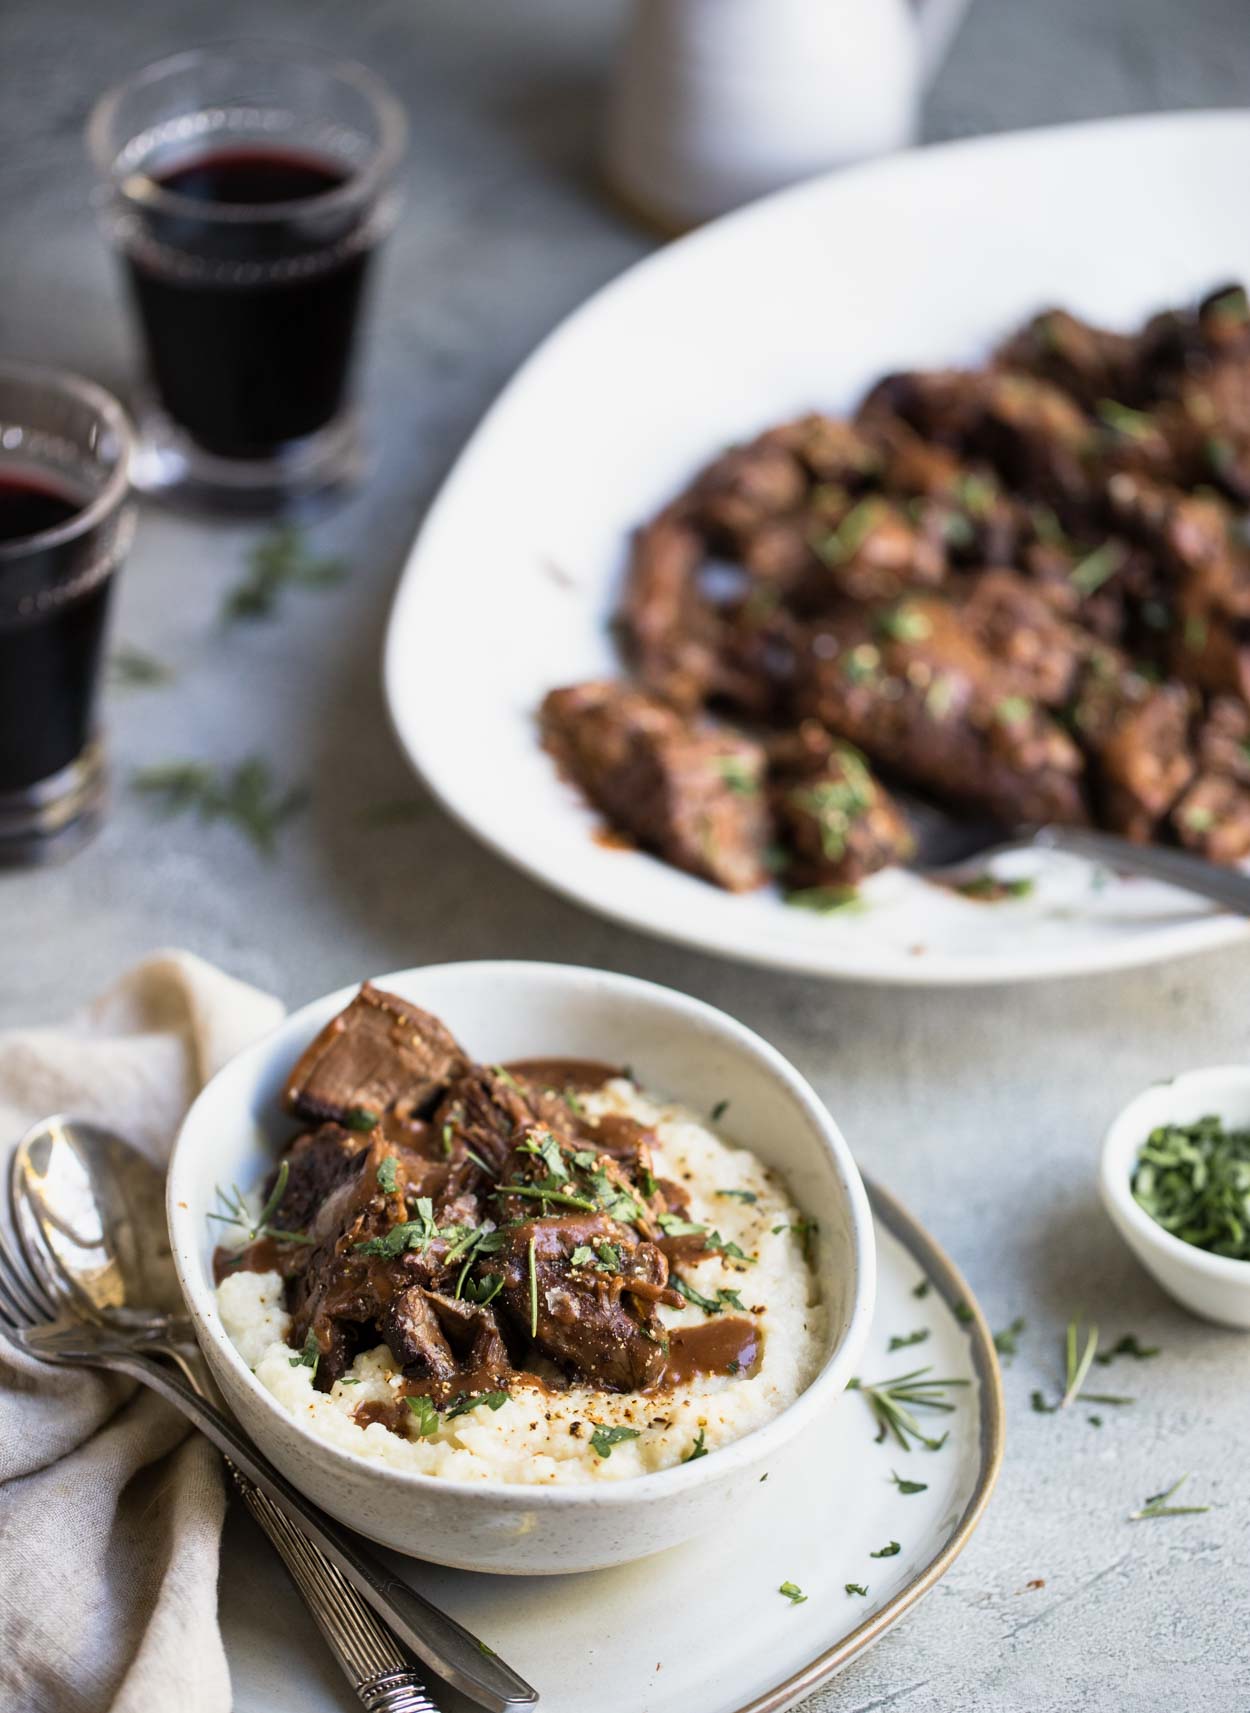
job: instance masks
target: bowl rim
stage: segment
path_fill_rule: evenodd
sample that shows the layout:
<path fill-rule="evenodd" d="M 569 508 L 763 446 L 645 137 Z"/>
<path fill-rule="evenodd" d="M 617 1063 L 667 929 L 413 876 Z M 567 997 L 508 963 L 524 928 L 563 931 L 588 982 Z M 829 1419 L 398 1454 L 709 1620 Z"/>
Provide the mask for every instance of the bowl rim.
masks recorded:
<path fill-rule="evenodd" d="M 876 1293 L 876 1252 L 871 1210 L 862 1180 L 841 1129 L 805 1077 L 769 1042 L 724 1011 L 680 991 L 641 978 L 587 966 L 518 959 L 480 959 L 420 965 L 363 978 L 383 987 L 453 971 L 475 970 L 483 981 L 519 974 L 575 987 L 595 984 L 701 1023 L 757 1062 L 794 1098 L 833 1164 L 847 1211 L 856 1278 L 846 1327 L 811 1383 L 776 1415 L 708 1457 L 608 1483 L 591 1482 L 542 1486 L 491 1479 L 464 1481 L 373 1462 L 318 1435 L 261 1385 L 213 1312 L 215 1292 L 200 1257 L 202 1243 L 191 1208 L 180 1187 L 183 1162 L 190 1157 L 195 1118 L 220 1080 L 246 1066 L 253 1086 L 282 1036 L 315 1029 L 349 1002 L 361 984 L 355 981 L 298 1007 L 221 1067 L 199 1092 L 181 1122 L 169 1160 L 166 1203 L 173 1258 L 182 1293 L 199 1338 L 206 1342 L 264 1409 L 327 1463 L 358 1476 L 369 1473 L 417 1493 L 473 1498 L 525 1508 L 612 1508 L 678 1495 L 757 1463 L 803 1430 L 844 1387 L 870 1327 Z"/>
<path fill-rule="evenodd" d="M 1250 1260 L 1217 1255 L 1184 1241 L 1165 1229 L 1144 1210 L 1132 1195 L 1130 1184 L 1131 1163 L 1153 1125 L 1143 1121 L 1141 1113 L 1165 1099 L 1169 1090 L 1184 1094 L 1208 1085 L 1215 1090 L 1236 1086 L 1250 1094 L 1250 1065 L 1219 1065 L 1189 1069 L 1150 1084 L 1123 1107 L 1105 1132 L 1100 1165 L 1100 1181 L 1105 1204 L 1135 1235 L 1173 1261 L 1206 1278 L 1250 1291 Z"/>

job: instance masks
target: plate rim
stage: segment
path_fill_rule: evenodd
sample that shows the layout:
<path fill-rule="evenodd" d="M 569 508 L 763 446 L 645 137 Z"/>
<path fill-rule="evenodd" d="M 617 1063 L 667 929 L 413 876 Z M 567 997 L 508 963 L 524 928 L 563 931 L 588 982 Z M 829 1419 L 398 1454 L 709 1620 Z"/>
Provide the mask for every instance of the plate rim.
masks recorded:
<path fill-rule="evenodd" d="M 810 199 L 815 204 L 838 183 L 916 170 L 940 172 L 949 160 L 984 151 L 1027 152 L 1125 132 L 1210 131 L 1230 126 L 1250 134 L 1250 110 L 1224 107 L 1196 111 L 1176 110 L 1029 127 L 924 145 L 805 179 L 710 222 L 651 251 L 597 288 L 555 324 L 512 372 L 461 445 L 418 526 L 393 593 L 382 648 L 382 689 L 388 723 L 409 765 L 443 811 L 476 842 L 559 897 L 629 930 L 740 964 L 787 971 L 819 979 L 917 988 L 992 987 L 1132 970 L 1236 944 L 1250 936 L 1250 922 L 1226 913 L 1199 914 L 1187 921 L 1160 924 L 1118 941 L 1084 946 L 1056 955 L 1043 952 L 994 962 L 962 954 L 899 952 L 885 946 L 868 952 L 817 940 L 744 946 L 683 925 L 679 911 L 671 910 L 663 922 L 647 919 L 573 876 L 550 876 L 539 857 L 517 851 L 465 809 L 422 760 L 422 743 L 408 737 L 400 712 L 403 641 L 407 610 L 417 598 L 422 558 L 443 514 L 455 501 L 469 461 L 550 349 L 574 327 L 644 275 L 701 245 L 719 241 L 724 230 Z"/>
<path fill-rule="evenodd" d="M 733 1713 L 784 1713 L 823 1685 L 895 1626 L 944 1576 L 967 1545 L 985 1513 L 1000 1474 L 1005 1450 L 1006 1420 L 1000 1368 L 991 1331 L 978 1301 L 956 1264 L 923 1225 L 870 1175 L 861 1172 L 872 1214 L 922 1266 L 926 1277 L 950 1310 L 967 1319 L 972 1368 L 978 1383 L 980 1465 L 975 1486 L 953 1531 L 943 1547 L 890 1600 L 839 1641 L 777 1685 L 735 1709 Z"/>

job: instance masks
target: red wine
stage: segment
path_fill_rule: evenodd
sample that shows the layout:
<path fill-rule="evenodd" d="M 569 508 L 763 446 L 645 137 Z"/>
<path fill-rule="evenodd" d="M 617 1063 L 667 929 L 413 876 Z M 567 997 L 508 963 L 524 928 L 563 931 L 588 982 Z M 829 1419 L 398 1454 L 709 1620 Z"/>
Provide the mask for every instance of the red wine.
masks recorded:
<path fill-rule="evenodd" d="M 130 281 L 145 334 L 153 383 L 167 414 L 205 450 L 226 457 L 252 459 L 271 456 L 285 445 L 315 433 L 337 417 L 343 404 L 370 249 L 358 241 L 366 213 L 355 203 L 316 214 L 316 232 L 310 232 L 313 200 L 346 185 L 351 177 L 338 162 L 291 150 L 253 145 L 211 150 L 180 161 L 152 177 L 157 187 L 185 198 L 188 206 L 177 212 L 158 205 L 148 219 L 148 241 L 128 256 Z M 194 204 L 257 210 L 256 220 L 224 221 L 195 213 Z M 271 212 L 278 204 L 291 205 L 282 215 Z"/>
<path fill-rule="evenodd" d="M 77 597 L 48 603 L 47 610 L 30 615 L 14 612 L 12 597 L 19 579 L 25 589 L 35 581 L 51 589 L 72 582 L 81 548 L 72 542 L 49 546 L 35 545 L 17 561 L 0 555 L 0 794 L 35 784 L 64 769 L 82 753 L 89 737 L 103 633 L 112 579 L 108 576 L 92 579 Z M 84 508 L 82 497 L 44 474 L 0 468 L 0 545 L 8 547 L 68 521 Z"/>
<path fill-rule="evenodd" d="M 81 502 L 67 490 L 50 484 L 42 475 L 11 472 L 0 469 L 0 544 L 7 544 L 55 527 L 67 521 L 81 509 Z"/>

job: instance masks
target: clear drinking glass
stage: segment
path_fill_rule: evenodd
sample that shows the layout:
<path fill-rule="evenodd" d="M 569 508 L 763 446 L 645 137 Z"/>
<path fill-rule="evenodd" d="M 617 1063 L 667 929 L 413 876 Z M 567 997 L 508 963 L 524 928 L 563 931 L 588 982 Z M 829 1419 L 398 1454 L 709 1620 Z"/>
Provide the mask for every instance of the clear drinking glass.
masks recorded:
<path fill-rule="evenodd" d="M 111 585 L 133 535 L 134 507 L 127 503 L 132 434 L 121 405 L 95 384 L 58 371 L 5 363 L 0 364 L 0 866 L 45 860 L 76 848 L 97 826 L 104 795 L 104 766 L 94 719 Z"/>
<path fill-rule="evenodd" d="M 399 210 L 395 181 L 407 129 L 401 110 L 382 83 L 362 67 L 315 56 L 296 46 L 242 45 L 184 52 L 150 66 L 101 97 L 87 125 L 88 148 L 101 179 L 104 227 L 118 251 L 144 345 L 146 377 L 138 409 L 137 487 L 179 491 L 210 504 L 263 508 L 353 479 L 359 472 L 359 438 L 350 389 L 363 299 L 373 254 Z"/>

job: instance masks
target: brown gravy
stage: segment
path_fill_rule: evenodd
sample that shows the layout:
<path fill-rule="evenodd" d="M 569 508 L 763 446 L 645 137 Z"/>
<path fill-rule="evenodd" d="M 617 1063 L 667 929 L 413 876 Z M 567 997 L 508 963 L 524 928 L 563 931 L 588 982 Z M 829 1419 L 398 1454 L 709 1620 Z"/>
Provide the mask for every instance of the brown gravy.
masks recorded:
<path fill-rule="evenodd" d="M 747 1376 L 756 1365 L 760 1354 L 760 1332 L 754 1321 L 738 1316 L 720 1316 L 700 1325 L 678 1329 L 669 1333 L 669 1354 L 654 1390 L 670 1390 L 700 1375 L 723 1374 Z"/>
<path fill-rule="evenodd" d="M 512 1061 L 502 1067 L 519 1081 L 556 1090 L 571 1089 L 575 1092 L 589 1092 L 600 1088 L 607 1082 L 624 1074 L 622 1067 L 597 1061 L 574 1058 L 543 1057 Z"/>
<path fill-rule="evenodd" d="M 352 1421 L 363 1427 L 380 1423 L 391 1432 L 407 1437 L 405 1425 L 410 1413 L 404 1397 L 391 1400 L 378 1400 L 362 1402 L 353 1412 Z"/>
<path fill-rule="evenodd" d="M 281 1246 L 274 1238 L 264 1235 L 241 1249 L 218 1246 L 214 1249 L 212 1260 L 214 1285 L 220 1285 L 225 1278 L 236 1272 L 247 1271 L 259 1272 L 282 1271 Z"/>

